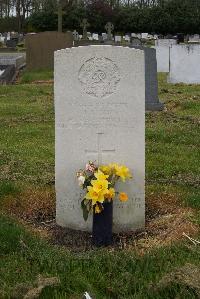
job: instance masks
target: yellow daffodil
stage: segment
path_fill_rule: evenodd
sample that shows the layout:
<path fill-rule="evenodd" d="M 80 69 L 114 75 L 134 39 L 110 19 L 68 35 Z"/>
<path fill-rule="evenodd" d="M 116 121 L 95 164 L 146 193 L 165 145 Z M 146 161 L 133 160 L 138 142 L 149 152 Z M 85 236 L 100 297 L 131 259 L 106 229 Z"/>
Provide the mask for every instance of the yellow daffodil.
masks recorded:
<path fill-rule="evenodd" d="M 125 192 L 121 192 L 119 195 L 119 197 L 120 201 L 125 202 L 128 200 L 128 196 Z"/>
<path fill-rule="evenodd" d="M 123 183 L 127 178 L 131 178 L 132 177 L 130 171 L 126 166 L 122 165 L 123 166 L 117 166 L 116 169 L 116 175 L 120 177 L 122 179 Z"/>
<path fill-rule="evenodd" d="M 104 201 L 104 193 L 100 192 L 96 192 L 93 188 L 92 186 L 89 186 L 87 187 L 88 191 L 85 197 L 85 199 L 92 200 L 92 205 L 94 205 L 98 202 L 99 202 L 103 203 Z"/>
<path fill-rule="evenodd" d="M 110 165 L 102 165 L 99 167 L 102 172 L 107 175 L 111 175 L 112 171 L 112 169 L 108 166 Z"/>
<path fill-rule="evenodd" d="M 114 188 L 110 188 L 105 195 L 105 198 L 109 200 L 112 200 L 115 196 L 115 189 Z"/>
<path fill-rule="evenodd" d="M 108 184 L 109 184 L 107 180 L 92 180 L 91 183 L 93 187 L 93 190 L 98 193 L 100 192 L 104 192 L 104 194 L 106 193 L 108 188 Z"/>
<path fill-rule="evenodd" d="M 101 170 L 97 170 L 99 171 L 94 174 L 97 180 L 106 180 L 109 176 L 110 175 L 105 175 Z"/>
<path fill-rule="evenodd" d="M 116 169 L 120 166 L 116 163 L 111 163 L 108 165 L 111 170 L 111 171 L 114 175 L 116 173 Z"/>

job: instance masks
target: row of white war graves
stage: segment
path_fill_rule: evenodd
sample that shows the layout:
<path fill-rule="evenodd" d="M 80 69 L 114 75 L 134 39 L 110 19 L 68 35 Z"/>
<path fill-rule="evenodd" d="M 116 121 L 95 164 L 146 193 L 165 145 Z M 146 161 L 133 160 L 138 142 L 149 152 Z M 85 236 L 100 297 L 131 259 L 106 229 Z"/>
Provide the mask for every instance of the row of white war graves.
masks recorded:
<path fill-rule="evenodd" d="M 177 36 L 168 35 L 165 37 L 161 35 L 156 34 L 142 33 L 128 33 L 124 35 L 111 35 L 111 39 L 117 43 L 125 41 L 130 43 L 132 39 L 149 40 L 168 39 L 172 39 L 176 40 Z M 84 31 L 83 34 L 79 34 L 75 29 L 72 33 L 73 35 L 74 41 L 79 41 L 85 38 L 86 38 L 91 41 L 105 41 L 109 39 L 108 33 L 102 33 L 100 34 L 96 33 L 92 33 L 87 31 L 85 37 L 84 35 Z M 9 46 L 9 42 L 13 42 L 13 45 L 23 41 L 25 36 L 24 34 L 20 34 L 16 32 L 6 32 L 4 33 L 0 33 L 0 42 L 4 44 L 8 44 L 8 48 Z M 200 36 L 199 34 L 196 34 L 192 35 L 188 35 L 184 36 L 184 41 L 188 43 L 200 43 Z"/>
<path fill-rule="evenodd" d="M 146 40 L 154 40 L 158 39 L 159 35 L 155 34 L 154 35 L 147 33 L 128 33 L 130 34 L 120 35 L 113 35 L 112 33 L 112 40 L 116 42 L 120 42 L 125 41 L 130 42 L 132 38 L 136 38 Z M 105 41 L 109 39 L 108 33 L 102 33 L 100 34 L 96 33 L 86 32 L 86 36 L 84 36 L 84 31 L 83 34 L 79 34 L 75 29 L 72 33 L 73 35 L 74 41 L 78 41 L 86 38 L 87 39 L 91 41 Z M 16 32 L 6 32 L 4 33 L 0 33 L 0 42 L 4 44 L 8 44 L 6 43 L 10 41 L 22 42 L 24 39 L 25 34 L 19 34 Z"/>
<path fill-rule="evenodd" d="M 49 55 L 49 60 L 54 67 L 55 101 L 56 157 L 56 168 L 57 224 L 74 229 L 92 231 L 92 218 L 90 217 L 86 223 L 83 219 L 80 201 L 82 197 L 76 178 L 76 171 L 83 167 L 90 160 L 105 164 L 114 162 L 128 166 L 133 174 L 133 180 L 126 182 L 124 189 L 128 194 L 129 200 L 124 203 L 114 200 L 113 217 L 113 232 L 132 231 L 139 229 L 143 229 L 145 224 L 145 184 L 144 180 L 145 174 L 145 106 L 149 105 L 163 109 L 158 100 L 156 50 L 139 46 L 128 47 L 108 45 L 89 45 L 78 47 L 73 47 L 73 36 L 55 32 L 53 42 L 49 40 L 51 33 L 30 35 L 26 37 L 27 55 L 27 63 L 42 63 L 42 59 Z M 56 53 L 53 65 L 53 56 L 55 45 L 60 48 Z M 175 47 L 185 47 L 183 44 Z"/>
<path fill-rule="evenodd" d="M 54 69 L 55 98 L 56 164 L 56 217 L 58 225 L 77 230 L 92 231 L 92 216 L 85 222 L 82 216 L 81 203 L 83 196 L 78 185 L 75 174 L 78 169 L 83 169 L 87 161 L 96 161 L 100 164 L 108 164 L 114 162 L 127 165 L 133 174 L 133 179 L 125 183 L 124 188 L 128 194 L 129 199 L 124 204 L 114 199 L 113 206 L 113 231 L 117 233 L 134 231 L 143 229 L 145 225 L 145 119 L 145 109 L 147 82 L 147 73 L 151 70 L 149 75 L 152 79 L 152 60 L 156 66 L 156 50 L 149 48 L 136 48 L 108 45 L 86 45 L 86 46 L 66 48 L 55 52 Z M 156 75 L 158 70 L 155 68 Z"/>
<path fill-rule="evenodd" d="M 184 45 L 186 44 L 177 45 L 177 41 L 174 39 L 159 39 L 155 41 L 156 46 L 155 47 L 156 51 L 152 48 L 143 47 L 140 39 L 134 37 L 132 42 L 124 45 L 129 47 L 142 48 L 145 52 L 146 99 L 146 110 L 162 110 L 163 106 L 158 99 L 157 72 L 169 72 L 169 82 L 174 83 L 182 82 L 187 83 L 200 83 L 200 71 L 195 67 L 199 60 L 199 45 L 191 44 Z M 84 46 L 92 44 L 98 44 L 100 41 L 92 41 L 87 38 L 86 40 L 74 41 L 74 38 L 71 32 L 64 33 L 52 32 L 45 32 L 37 34 L 28 34 L 26 37 L 26 61 L 28 70 L 53 68 L 53 54 L 55 50 L 83 45 Z M 107 40 L 102 44 L 121 45 L 120 41 L 117 43 L 112 40 L 111 32 L 113 28 L 112 29 L 112 23 L 108 29 L 108 35 L 110 35 L 111 40 Z M 7 54 L 2 59 L 0 56 L 0 65 L 5 65 L 5 61 L 10 62 L 6 65 L 13 64 L 12 60 Z M 16 53 L 17 58 L 16 65 L 18 61 L 24 61 L 24 55 Z"/>
<path fill-rule="evenodd" d="M 165 37 L 161 35 L 156 34 L 142 33 L 128 33 L 124 35 L 115 35 L 111 34 L 110 38 L 108 33 L 104 33 L 100 34 L 96 33 L 86 32 L 84 37 L 84 33 L 80 34 L 75 30 L 72 32 L 74 41 L 79 41 L 87 39 L 87 40 L 92 41 L 96 41 L 103 42 L 108 40 L 112 40 L 116 43 L 121 43 L 125 42 L 130 43 L 134 41 L 134 39 L 142 41 L 153 40 L 155 41 L 160 40 L 166 40 L 171 39 L 176 41 L 177 39 L 177 35 L 172 38 L 172 34 Z M 5 33 L 0 33 L 0 43 L 7 45 L 7 47 L 16 47 L 18 43 L 23 42 L 26 35 L 22 34 L 18 34 L 17 32 L 7 32 Z M 184 37 L 184 42 L 189 43 L 200 43 L 200 37 L 199 33 L 194 35 L 188 35 Z"/>
<path fill-rule="evenodd" d="M 22 43 L 24 41 L 24 37 L 25 35 L 21 33 L 13 32 L 7 32 L 3 33 L 0 33 L 0 43 L 4 45 L 6 45 L 6 47 L 11 48 L 16 48 L 16 47 L 18 43 Z"/>
<path fill-rule="evenodd" d="M 74 43 L 71 33 L 45 32 L 47 33 L 31 34 L 26 36 L 26 61 L 28 70 L 36 70 L 42 68 L 44 69 L 53 68 L 54 59 L 53 55 L 56 50 L 60 49 L 82 46 L 91 45 L 91 41 L 87 40 L 86 41 L 82 40 L 81 43 Z M 145 88 L 146 110 L 150 111 L 161 110 L 163 109 L 163 104 L 159 102 L 158 95 L 157 67 L 156 58 L 156 50 L 154 49 L 144 47 L 140 44 L 130 44 L 129 47 L 132 48 L 137 48 L 143 50 L 145 55 Z M 105 45 L 114 45 L 113 41 L 108 41 Z M 94 45 L 97 46 L 97 44 Z"/>
<path fill-rule="evenodd" d="M 157 68 L 158 72 L 164 72 L 169 73 L 168 78 L 168 83 L 177 83 L 196 84 L 200 84 L 200 69 L 197 67 L 200 63 L 200 45 L 196 44 L 179 44 L 178 46 L 176 41 L 171 39 L 172 40 L 158 40 L 155 47 L 156 51 L 157 64 Z"/>

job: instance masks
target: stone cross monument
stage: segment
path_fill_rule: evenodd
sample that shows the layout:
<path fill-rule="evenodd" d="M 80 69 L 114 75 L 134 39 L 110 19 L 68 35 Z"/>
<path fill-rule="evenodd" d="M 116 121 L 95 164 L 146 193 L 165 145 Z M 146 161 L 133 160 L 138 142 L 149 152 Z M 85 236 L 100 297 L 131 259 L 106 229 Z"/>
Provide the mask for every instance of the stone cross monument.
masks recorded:
<path fill-rule="evenodd" d="M 82 39 L 85 40 L 87 40 L 87 27 L 91 26 L 90 25 L 87 20 L 88 19 L 83 19 L 80 25 L 82 27 L 83 31 L 83 35 Z"/>
<path fill-rule="evenodd" d="M 108 40 L 112 40 L 112 32 L 114 29 L 114 25 L 110 22 L 108 22 L 105 26 L 105 28 L 107 32 L 107 38 Z"/>

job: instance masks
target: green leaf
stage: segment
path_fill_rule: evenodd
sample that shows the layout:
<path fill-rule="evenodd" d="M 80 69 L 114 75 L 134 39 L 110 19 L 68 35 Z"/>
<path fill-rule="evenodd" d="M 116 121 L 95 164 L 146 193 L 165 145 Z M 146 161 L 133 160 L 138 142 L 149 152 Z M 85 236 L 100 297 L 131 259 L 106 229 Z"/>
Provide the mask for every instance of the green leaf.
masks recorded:
<path fill-rule="evenodd" d="M 89 212 L 86 205 L 85 206 L 84 199 L 81 203 L 81 205 L 83 212 L 83 217 L 85 221 L 87 221 Z"/>

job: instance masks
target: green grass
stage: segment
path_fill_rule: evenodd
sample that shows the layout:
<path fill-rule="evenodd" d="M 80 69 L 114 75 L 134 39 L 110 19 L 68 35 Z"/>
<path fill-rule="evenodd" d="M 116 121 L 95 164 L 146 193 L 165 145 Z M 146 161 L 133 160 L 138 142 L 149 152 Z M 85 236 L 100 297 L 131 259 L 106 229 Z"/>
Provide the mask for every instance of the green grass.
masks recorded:
<path fill-rule="evenodd" d="M 45 80 L 43 81 L 52 80 L 53 78 L 53 71 L 49 70 L 43 70 L 39 71 L 24 71 L 20 79 L 20 83 L 24 84 L 25 83 L 32 83 L 30 82 Z"/>
<path fill-rule="evenodd" d="M 86 290 L 97 298 L 174 298 L 179 295 L 183 298 L 195 298 L 194 292 L 181 288 L 174 283 L 172 287 L 157 293 L 149 289 L 150 283 L 156 284 L 163 275 L 188 262 L 199 265 L 200 253 L 198 247 L 189 247 L 186 240 L 161 249 L 154 250 L 140 257 L 134 250 L 118 250 L 113 252 L 105 249 L 73 254 L 65 249 L 53 246 L 35 236 L 29 232 L 21 225 L 7 216 L 0 216 L 0 286 L 0 298 L 10 298 L 13 289 L 18 283 L 33 282 L 39 273 L 45 276 L 57 276 L 62 280 L 59 287 L 45 290 L 39 298 L 82 298 L 82 294 Z M 54 190 L 54 119 L 53 86 L 47 84 L 43 85 L 29 84 L 29 82 L 40 80 L 48 80 L 52 78 L 52 72 L 23 73 L 21 80 L 24 84 L 0 87 L 0 208 L 8 196 L 15 196 L 23 191 L 40 188 L 45 190 L 47 187 Z M 199 125 L 200 105 L 200 85 L 189 86 L 181 84 L 172 85 L 166 83 L 166 75 L 160 73 L 159 80 L 159 97 L 166 107 L 165 111 L 157 113 L 147 113 L 146 121 L 146 196 L 153 195 L 171 194 L 177 196 L 183 205 L 195 208 L 197 212 L 193 220 L 196 223 L 200 224 L 200 170 L 199 155 L 200 133 Z"/>
<path fill-rule="evenodd" d="M 166 74 L 159 74 L 159 97 L 165 104 L 165 111 L 158 113 L 151 113 L 146 115 L 146 175 L 147 185 L 155 185 L 151 188 L 156 192 L 159 191 L 158 186 L 169 189 L 173 185 L 173 192 L 179 191 L 184 202 L 190 206 L 200 207 L 200 190 L 199 192 L 200 178 L 199 147 L 200 143 L 200 128 L 199 124 L 200 118 L 200 85 L 192 85 L 178 84 L 174 85 L 166 83 Z"/>
<path fill-rule="evenodd" d="M 175 265 L 180 266 L 187 262 L 198 265 L 200 257 L 200 253 L 197 248 L 192 250 L 183 245 L 177 245 L 154 252 L 141 257 L 136 255 L 133 251 L 128 252 L 124 251 L 110 252 L 106 250 L 98 250 L 87 253 L 72 254 L 61 248 L 53 247 L 26 232 L 25 229 L 9 219 L 2 217 L 0 221 L 0 250 L 2 259 L 0 261 L 1 270 L 0 275 L 0 281 L 3 282 L 4 290 L 9 297 L 12 293 L 12 285 L 19 283 L 33 282 L 37 277 L 38 273 L 46 277 L 57 276 L 61 279 L 61 285 L 53 290 L 49 289 L 45 290 L 40 298 L 70 298 L 70 295 L 80 295 L 76 298 L 82 298 L 81 295 L 86 290 L 97 298 L 174 298 L 180 291 L 178 286 L 174 285 L 173 289 L 169 289 L 156 294 L 148 289 L 150 284 L 159 281 L 160 276 L 173 270 Z M 195 298 L 194 294 L 190 292 L 188 297 L 181 298 Z"/>

